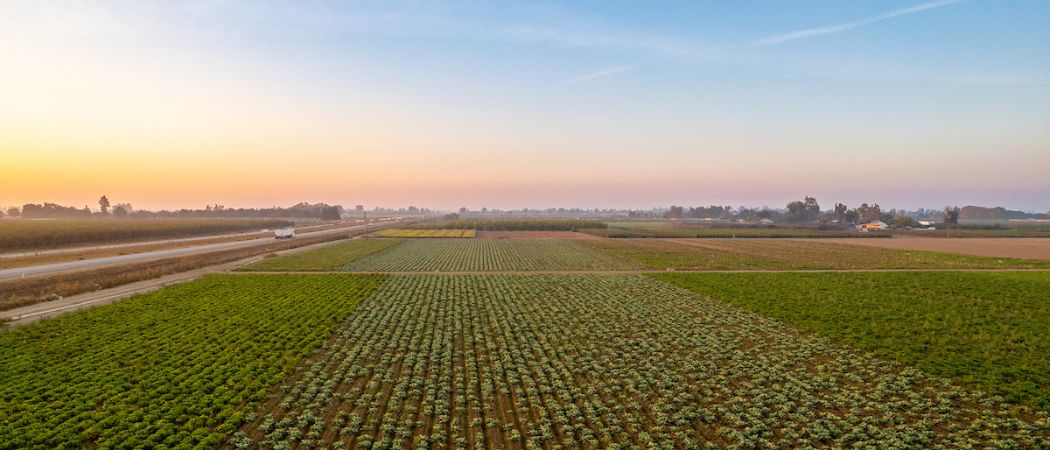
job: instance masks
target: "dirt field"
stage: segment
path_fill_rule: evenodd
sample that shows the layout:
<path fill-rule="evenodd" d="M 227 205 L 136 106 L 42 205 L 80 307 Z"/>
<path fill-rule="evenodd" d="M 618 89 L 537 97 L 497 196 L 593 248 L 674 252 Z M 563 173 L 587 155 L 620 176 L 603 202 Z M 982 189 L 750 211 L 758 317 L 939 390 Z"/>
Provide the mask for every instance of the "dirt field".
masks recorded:
<path fill-rule="evenodd" d="M 584 233 L 567 231 L 480 231 L 476 238 L 499 239 L 599 239 L 598 237 Z"/>
<path fill-rule="evenodd" d="M 912 237 L 896 237 L 889 239 L 822 239 L 821 241 L 885 248 L 923 250 L 963 254 L 977 256 L 983 256 L 1030 259 L 1050 260 L 1050 239 L 1042 238 L 934 238 Z"/>

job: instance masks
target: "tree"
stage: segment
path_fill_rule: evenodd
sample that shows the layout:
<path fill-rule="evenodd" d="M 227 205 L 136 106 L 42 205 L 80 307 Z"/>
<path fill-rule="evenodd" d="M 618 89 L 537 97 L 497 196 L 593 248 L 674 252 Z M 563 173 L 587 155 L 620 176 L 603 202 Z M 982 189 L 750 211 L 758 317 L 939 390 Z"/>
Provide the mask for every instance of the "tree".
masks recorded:
<path fill-rule="evenodd" d="M 915 221 L 910 216 L 902 215 L 897 215 L 893 221 L 893 225 L 897 228 L 904 228 L 911 227 L 915 225 Z"/>
<path fill-rule="evenodd" d="M 102 214 L 108 214 L 108 210 L 110 206 L 110 202 L 105 194 L 99 199 L 98 203 L 99 203 Z"/>
<path fill-rule="evenodd" d="M 945 225 L 959 224 L 958 222 L 960 211 L 959 207 L 955 206 L 947 206 L 944 210 L 944 221 Z"/>
<path fill-rule="evenodd" d="M 806 196 L 803 201 L 793 201 L 787 205 L 788 213 L 786 219 L 792 222 L 806 222 L 815 220 L 820 212 L 820 208 L 816 199 L 812 197 Z"/>
<path fill-rule="evenodd" d="M 322 209 L 321 220 L 339 220 L 341 217 L 339 210 L 339 208 L 332 206 L 324 206 Z"/>
<path fill-rule="evenodd" d="M 12 206 L 14 207 L 10 207 L 7 211 L 7 215 L 11 217 L 19 217 L 21 214 L 21 210 L 17 207 Z"/>
<path fill-rule="evenodd" d="M 128 212 L 126 208 L 122 205 L 117 205 L 113 210 L 113 216 L 117 218 L 125 218 L 128 216 Z"/>
<path fill-rule="evenodd" d="M 667 213 L 665 213 L 664 218 L 673 219 L 677 219 L 683 216 L 684 207 L 680 206 L 672 205 Z"/>
<path fill-rule="evenodd" d="M 880 207 L 877 203 L 869 206 L 867 203 L 862 203 L 862 205 L 856 209 L 859 219 L 864 222 L 871 222 L 882 219 L 882 212 Z"/>
<path fill-rule="evenodd" d="M 1 209 L 0 212 L 0 218 L 3 218 L 5 214 Z"/>
<path fill-rule="evenodd" d="M 844 222 L 848 221 L 847 212 L 848 214 L 848 207 L 841 203 L 836 203 L 834 207 L 834 217 L 840 222 Z"/>

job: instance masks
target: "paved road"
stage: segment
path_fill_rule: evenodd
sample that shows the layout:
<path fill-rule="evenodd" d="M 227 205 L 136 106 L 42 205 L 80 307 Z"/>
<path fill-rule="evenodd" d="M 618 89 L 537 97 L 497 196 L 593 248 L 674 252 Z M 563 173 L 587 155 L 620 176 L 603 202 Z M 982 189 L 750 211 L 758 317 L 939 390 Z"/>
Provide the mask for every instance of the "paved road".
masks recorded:
<path fill-rule="evenodd" d="M 265 245 L 273 241 L 272 237 L 258 239 L 218 243 L 171 249 L 90 259 L 0 270 L 0 281 L 55 274 L 70 271 L 97 268 L 113 265 L 154 260 L 222 250 L 234 249 Z M 365 225 L 347 227 L 297 234 L 295 239 L 336 234 L 342 234 L 362 230 Z M 386 224 L 386 223 L 368 225 L 371 228 Z"/>
<path fill-rule="evenodd" d="M 205 275 L 226 271 L 259 259 L 259 256 L 252 256 L 240 260 L 196 269 L 132 283 L 102 290 L 87 292 L 51 301 L 34 304 L 0 312 L 0 329 L 4 326 L 17 326 L 79 310 L 111 303 L 134 295 L 153 291 L 171 285 L 190 281 Z M 287 255 L 345 242 L 341 240 L 336 240 L 275 252 L 280 255 Z"/>
<path fill-rule="evenodd" d="M 259 230 L 254 231 L 212 235 L 208 235 L 184 238 L 143 241 L 90 246 L 77 246 L 52 249 L 27 251 L 8 253 L 0 253 L 0 259 L 5 258 L 13 258 L 54 254 L 69 253 L 74 253 L 97 250 L 143 246 L 197 241 L 258 235 L 263 232 Z M 304 233 L 311 229 L 329 226 L 332 224 L 319 224 L 306 226 L 296 227 L 296 233 Z"/>

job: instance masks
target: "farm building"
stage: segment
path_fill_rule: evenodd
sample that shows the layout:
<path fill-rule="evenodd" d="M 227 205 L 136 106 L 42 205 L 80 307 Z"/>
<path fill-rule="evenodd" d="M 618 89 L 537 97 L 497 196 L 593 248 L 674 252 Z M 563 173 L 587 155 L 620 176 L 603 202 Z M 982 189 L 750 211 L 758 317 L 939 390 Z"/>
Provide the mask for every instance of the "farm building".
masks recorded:
<path fill-rule="evenodd" d="M 887 230 L 888 226 L 885 222 L 880 221 L 876 221 L 859 225 L 860 232 L 865 232 Z"/>

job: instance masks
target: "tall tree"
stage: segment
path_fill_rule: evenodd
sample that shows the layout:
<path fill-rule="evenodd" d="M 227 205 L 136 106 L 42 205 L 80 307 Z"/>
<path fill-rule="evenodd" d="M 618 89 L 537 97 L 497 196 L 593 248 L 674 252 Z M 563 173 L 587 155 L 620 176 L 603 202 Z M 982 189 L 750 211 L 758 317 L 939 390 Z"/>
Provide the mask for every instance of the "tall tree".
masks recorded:
<path fill-rule="evenodd" d="M 949 206 L 944 208 L 944 223 L 947 225 L 957 224 L 958 222 L 960 211 L 959 207 L 955 206 L 953 207 Z"/>
<path fill-rule="evenodd" d="M 836 203 L 834 207 L 834 214 L 835 218 L 841 222 L 847 221 L 847 217 L 848 207 L 841 203 Z"/>
<path fill-rule="evenodd" d="M 103 214 L 108 214 L 108 210 L 110 206 L 110 202 L 105 194 L 99 200 L 98 202 L 100 206 L 100 209 Z"/>

